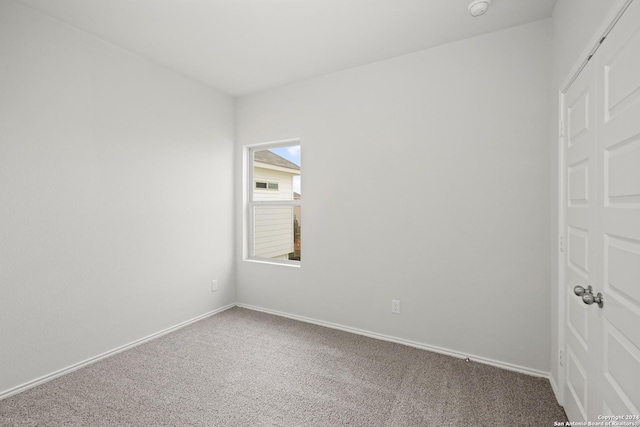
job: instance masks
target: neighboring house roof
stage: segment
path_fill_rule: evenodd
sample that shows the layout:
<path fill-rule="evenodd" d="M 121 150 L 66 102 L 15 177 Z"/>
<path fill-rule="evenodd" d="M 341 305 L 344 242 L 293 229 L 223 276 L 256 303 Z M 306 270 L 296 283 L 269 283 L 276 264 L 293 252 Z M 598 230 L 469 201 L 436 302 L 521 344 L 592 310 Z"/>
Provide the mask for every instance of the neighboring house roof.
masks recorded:
<path fill-rule="evenodd" d="M 299 193 L 295 192 L 293 193 L 294 195 L 294 200 L 298 200 L 301 199 L 301 195 Z"/>
<path fill-rule="evenodd" d="M 268 150 L 254 151 L 254 161 L 260 162 L 277 166 L 296 170 L 300 170 L 299 166 L 280 156 Z"/>

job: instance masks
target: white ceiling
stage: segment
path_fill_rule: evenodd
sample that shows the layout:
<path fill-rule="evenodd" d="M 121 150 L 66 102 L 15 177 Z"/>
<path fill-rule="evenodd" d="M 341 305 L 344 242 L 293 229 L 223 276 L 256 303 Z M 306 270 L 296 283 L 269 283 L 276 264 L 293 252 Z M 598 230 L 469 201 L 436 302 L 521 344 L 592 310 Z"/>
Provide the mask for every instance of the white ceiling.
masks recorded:
<path fill-rule="evenodd" d="M 473 19 L 466 10 L 471 0 L 19 0 L 24 3 L 51 16 L 123 48 L 181 72 L 233 95 L 242 95 L 466 38 L 550 17 L 557 0 L 492 0 L 488 13 Z"/>

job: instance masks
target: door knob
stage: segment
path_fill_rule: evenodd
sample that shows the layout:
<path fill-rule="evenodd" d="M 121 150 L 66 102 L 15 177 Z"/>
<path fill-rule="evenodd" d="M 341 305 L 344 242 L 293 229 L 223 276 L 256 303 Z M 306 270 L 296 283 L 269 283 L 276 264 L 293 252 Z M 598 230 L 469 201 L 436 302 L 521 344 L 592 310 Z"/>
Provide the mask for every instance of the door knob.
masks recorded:
<path fill-rule="evenodd" d="M 580 296 L 582 296 L 586 294 L 591 294 L 592 292 L 592 288 L 590 284 L 586 289 L 583 287 L 579 285 L 578 285 L 574 287 L 574 291 L 575 295 Z"/>
<path fill-rule="evenodd" d="M 594 302 L 597 303 L 600 308 L 604 307 L 603 306 L 603 300 L 602 295 L 603 294 L 599 293 L 595 296 L 591 293 L 585 293 L 582 297 L 583 302 L 588 305 L 592 305 Z"/>
<path fill-rule="evenodd" d="M 590 284 L 586 289 L 579 285 L 578 285 L 573 288 L 575 295 L 582 297 L 583 302 L 588 305 L 593 305 L 591 304 L 597 303 L 600 308 L 604 307 L 603 306 L 603 298 L 601 293 L 598 293 L 595 297 L 593 294 L 593 290 Z"/>

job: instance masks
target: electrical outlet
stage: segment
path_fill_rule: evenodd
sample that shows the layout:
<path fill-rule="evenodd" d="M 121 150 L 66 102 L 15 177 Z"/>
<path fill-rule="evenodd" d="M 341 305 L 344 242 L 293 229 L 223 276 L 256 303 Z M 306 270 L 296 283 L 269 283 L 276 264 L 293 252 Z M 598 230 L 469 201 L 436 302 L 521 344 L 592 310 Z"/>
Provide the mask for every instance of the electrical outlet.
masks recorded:
<path fill-rule="evenodd" d="M 211 285 L 211 291 L 214 292 L 218 290 L 218 280 L 216 279 L 217 280 L 212 280 Z"/>
<path fill-rule="evenodd" d="M 391 312 L 395 314 L 400 314 L 400 301 L 398 300 L 392 300 L 392 305 Z"/>

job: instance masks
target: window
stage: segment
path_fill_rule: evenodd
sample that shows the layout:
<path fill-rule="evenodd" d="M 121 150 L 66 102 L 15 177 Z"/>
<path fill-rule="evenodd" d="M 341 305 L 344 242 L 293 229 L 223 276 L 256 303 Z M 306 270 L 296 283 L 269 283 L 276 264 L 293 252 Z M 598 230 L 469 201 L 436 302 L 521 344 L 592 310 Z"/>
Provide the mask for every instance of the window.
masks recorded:
<path fill-rule="evenodd" d="M 256 181 L 255 189 L 278 190 L 279 188 L 279 183 Z"/>
<path fill-rule="evenodd" d="M 298 140 L 249 147 L 247 151 L 247 180 L 250 184 L 247 197 L 248 221 L 248 259 L 271 261 L 269 262 L 297 265 L 301 259 L 301 177 L 300 144 Z"/>

